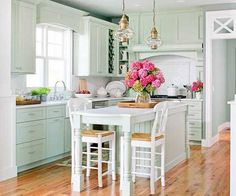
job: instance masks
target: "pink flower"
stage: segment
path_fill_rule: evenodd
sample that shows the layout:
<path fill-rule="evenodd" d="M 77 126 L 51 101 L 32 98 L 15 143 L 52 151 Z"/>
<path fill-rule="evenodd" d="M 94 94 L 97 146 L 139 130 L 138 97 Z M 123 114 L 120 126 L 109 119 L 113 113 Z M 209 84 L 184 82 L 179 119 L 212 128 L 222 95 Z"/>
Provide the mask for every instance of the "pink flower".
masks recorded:
<path fill-rule="evenodd" d="M 131 72 L 130 77 L 134 80 L 138 79 L 139 75 L 139 72 L 135 70 Z"/>
<path fill-rule="evenodd" d="M 148 85 L 149 81 L 148 82 L 147 78 L 141 78 L 140 81 L 142 86 L 145 87 Z"/>
<path fill-rule="evenodd" d="M 131 68 L 134 69 L 138 70 L 142 68 L 143 67 L 143 63 L 139 61 L 135 61 L 137 62 L 133 62 L 131 65 Z"/>
<path fill-rule="evenodd" d="M 155 70 L 155 65 L 149 61 L 147 60 L 146 59 L 143 63 L 143 69 L 145 69 L 149 71 L 151 71 Z"/>
<path fill-rule="evenodd" d="M 195 92 L 199 92 L 203 90 L 203 82 L 199 81 L 195 82 L 193 82 L 192 87 L 192 91 Z"/>
<path fill-rule="evenodd" d="M 154 75 L 149 75 L 146 77 L 149 83 L 152 83 L 155 79 L 156 81 L 156 76 Z"/>
<path fill-rule="evenodd" d="M 159 71 L 156 76 L 157 79 L 160 80 L 160 81 L 162 85 L 165 81 L 164 77 L 161 71 Z"/>
<path fill-rule="evenodd" d="M 161 85 L 161 81 L 157 79 L 156 80 L 152 82 L 152 84 L 155 88 L 159 88 Z"/>
<path fill-rule="evenodd" d="M 135 80 L 131 79 L 130 80 L 126 80 L 126 83 L 127 87 L 132 88 L 135 82 Z"/>
<path fill-rule="evenodd" d="M 148 74 L 147 70 L 143 69 L 140 69 L 138 72 L 139 77 L 142 78 L 146 77 Z"/>

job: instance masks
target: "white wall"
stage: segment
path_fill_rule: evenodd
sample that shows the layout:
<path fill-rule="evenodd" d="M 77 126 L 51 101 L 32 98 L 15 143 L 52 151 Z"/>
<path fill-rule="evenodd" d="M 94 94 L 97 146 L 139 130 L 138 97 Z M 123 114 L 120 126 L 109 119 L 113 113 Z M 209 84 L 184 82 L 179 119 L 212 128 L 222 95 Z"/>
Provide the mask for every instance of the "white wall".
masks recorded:
<path fill-rule="evenodd" d="M 213 107 L 212 115 L 213 113 L 212 120 L 212 126 L 213 124 L 212 136 L 215 136 L 218 132 L 218 126 L 219 126 L 225 122 L 228 121 L 227 118 L 227 41 L 225 40 L 214 40 L 212 45 L 213 51 L 212 66 L 213 64 L 213 76 L 212 80 L 213 86 L 212 90 L 213 92 L 213 102 L 212 109 Z"/>
<path fill-rule="evenodd" d="M 15 100 L 12 96 L 11 98 L 10 77 L 11 53 L 11 0 L 1 0 L 0 13 L 0 73 L 0 131 L 0 181 L 16 176 L 15 146 Z"/>

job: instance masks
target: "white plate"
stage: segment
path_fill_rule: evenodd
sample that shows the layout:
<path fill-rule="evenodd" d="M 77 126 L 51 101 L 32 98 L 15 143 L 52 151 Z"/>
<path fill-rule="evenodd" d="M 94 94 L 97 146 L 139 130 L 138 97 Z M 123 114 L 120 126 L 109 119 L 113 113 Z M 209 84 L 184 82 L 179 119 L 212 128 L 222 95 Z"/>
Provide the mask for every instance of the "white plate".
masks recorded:
<path fill-rule="evenodd" d="M 75 94 L 75 97 L 80 98 L 88 98 L 92 97 L 92 94 Z"/>
<path fill-rule="evenodd" d="M 126 90 L 126 87 L 124 83 L 120 81 L 113 81 L 109 83 L 108 83 L 106 87 L 106 91 L 110 94 L 118 89 L 123 93 L 121 94 L 124 94 Z"/>

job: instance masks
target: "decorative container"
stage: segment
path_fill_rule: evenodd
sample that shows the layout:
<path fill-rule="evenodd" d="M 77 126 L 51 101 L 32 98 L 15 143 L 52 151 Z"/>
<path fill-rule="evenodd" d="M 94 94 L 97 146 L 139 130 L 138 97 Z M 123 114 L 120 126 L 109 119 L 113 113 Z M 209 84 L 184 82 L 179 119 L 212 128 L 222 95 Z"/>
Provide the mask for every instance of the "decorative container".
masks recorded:
<path fill-rule="evenodd" d="M 147 103 L 151 102 L 150 94 L 145 92 L 138 92 L 135 100 L 136 103 Z"/>
<path fill-rule="evenodd" d="M 196 92 L 196 99 L 200 100 L 201 98 L 202 100 L 202 93 L 200 92 Z"/>

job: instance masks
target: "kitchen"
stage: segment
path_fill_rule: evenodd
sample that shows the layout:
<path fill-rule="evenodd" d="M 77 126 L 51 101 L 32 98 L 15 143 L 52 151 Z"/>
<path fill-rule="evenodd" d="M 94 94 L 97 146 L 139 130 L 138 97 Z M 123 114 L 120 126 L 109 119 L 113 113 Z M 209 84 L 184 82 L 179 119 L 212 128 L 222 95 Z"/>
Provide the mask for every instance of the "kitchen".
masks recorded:
<path fill-rule="evenodd" d="M 68 110 L 66 106 L 69 99 L 74 96 L 87 97 L 90 103 L 89 107 L 103 111 L 107 107 L 115 107 L 122 101 L 135 100 L 136 94 L 133 90 L 128 91 L 124 81 L 126 75 L 133 62 L 147 60 L 155 64 L 163 73 L 166 82 L 151 94 L 152 100 L 169 101 L 179 106 L 179 110 L 173 106 L 169 113 L 180 112 L 182 117 L 178 120 L 178 115 L 169 118 L 166 130 L 166 172 L 191 156 L 189 152 L 189 144 L 200 147 L 209 144 L 205 141 L 207 133 L 205 129 L 204 96 L 201 87 L 193 93 L 192 85 L 204 80 L 205 74 L 203 45 L 205 36 L 204 15 L 207 10 L 233 8 L 232 4 L 226 5 L 221 5 L 217 8 L 209 5 L 202 5 L 185 7 L 178 1 L 175 8 L 158 10 L 158 0 L 155 6 L 152 1 L 145 12 L 139 4 L 133 5 L 128 1 L 127 14 L 129 18 L 129 26 L 134 32 L 132 39 L 119 42 L 115 34 L 118 28 L 118 23 L 120 19 L 121 9 L 117 9 L 112 13 L 102 14 L 95 13 L 89 14 L 88 8 L 79 10 L 73 2 L 68 6 L 66 1 L 45 1 L 13 0 L 12 5 L 12 21 L 7 23 L 12 25 L 11 41 L 11 71 L 7 68 L 1 73 L 10 73 L 3 75 L 3 96 L 11 96 L 11 102 L 8 98 L 8 105 L 3 102 L 8 115 L 1 120 L 6 121 L 12 130 L 6 155 L 11 155 L 11 159 L 5 164 L 12 167 L 1 179 L 5 179 L 15 176 L 17 172 L 21 172 L 56 161 L 63 167 L 70 165 L 70 159 L 67 158 L 70 154 L 72 144 L 71 139 L 72 135 Z M 147 45 L 145 40 L 149 37 L 151 29 L 156 22 L 162 43 L 156 50 L 151 44 Z M 109 126 L 109 130 L 116 130 L 116 157 L 119 169 L 120 143 L 118 136 L 124 132 L 118 127 L 122 124 L 109 124 L 110 120 L 104 124 Z M 151 132 L 151 122 L 143 123 L 140 119 L 139 124 L 135 125 L 135 131 L 140 132 L 144 129 Z M 41 104 L 23 105 L 15 105 L 15 96 L 18 103 L 33 99 Z M 125 158 L 130 157 L 130 150 L 128 144 L 128 134 L 124 138 L 125 146 Z M 93 129 L 107 129 L 108 126 L 100 125 L 93 125 Z M 89 119 L 95 123 L 88 124 L 98 124 L 102 121 L 97 119 Z M 124 165 L 126 171 L 130 176 L 130 168 Z M 75 190 L 82 190 L 75 182 Z M 177 130 L 177 135 L 173 134 L 173 129 Z M 126 189 L 131 194 L 130 185 Z M 39 101 L 39 94 L 44 94 Z M 153 116 L 150 114 L 149 122 Z M 130 179 L 125 179 L 130 183 Z M 81 141 L 77 141 L 79 145 Z"/>

